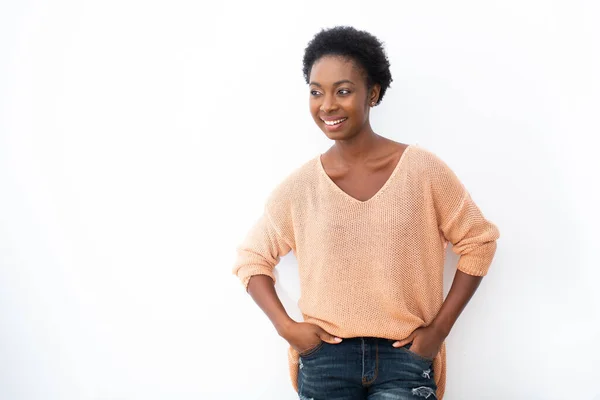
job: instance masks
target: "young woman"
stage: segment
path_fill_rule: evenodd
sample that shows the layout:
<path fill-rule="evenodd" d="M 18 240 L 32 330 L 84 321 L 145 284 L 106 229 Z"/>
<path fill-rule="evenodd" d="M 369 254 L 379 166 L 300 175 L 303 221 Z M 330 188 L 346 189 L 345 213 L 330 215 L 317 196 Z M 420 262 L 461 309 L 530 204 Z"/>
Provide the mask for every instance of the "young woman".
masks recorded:
<path fill-rule="evenodd" d="M 387 57 L 380 41 L 369 33 L 349 27 L 336 27 L 317 34 L 307 46 L 304 56 L 304 75 L 310 91 L 310 112 L 316 124 L 334 143 L 330 149 L 307 162 L 287 177 L 270 195 L 263 214 L 239 248 L 234 270 L 254 300 L 268 316 L 281 336 L 290 344 L 289 357 L 292 382 L 301 399 L 332 400 L 442 398 L 445 385 L 445 338 L 491 265 L 499 235 L 497 227 L 485 218 L 455 174 L 440 158 L 418 145 L 395 142 L 374 132 L 369 121 L 370 109 L 380 103 L 392 80 Z M 301 292 L 299 305 L 304 317 L 304 322 L 293 321 L 287 314 L 275 292 L 273 270 L 280 258 L 293 249 L 298 261 Z M 443 300 L 443 270 L 445 251 L 448 241 L 460 257 L 452 286 L 447 298 Z"/>

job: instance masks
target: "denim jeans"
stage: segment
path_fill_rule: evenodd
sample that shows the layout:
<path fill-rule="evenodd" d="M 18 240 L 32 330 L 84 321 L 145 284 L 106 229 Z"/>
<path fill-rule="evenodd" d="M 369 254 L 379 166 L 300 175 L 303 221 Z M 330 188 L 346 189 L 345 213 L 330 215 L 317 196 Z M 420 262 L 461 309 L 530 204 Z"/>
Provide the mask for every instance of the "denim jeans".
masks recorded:
<path fill-rule="evenodd" d="M 436 399 L 436 386 L 434 379 L 432 361 L 410 351 L 410 344 L 400 348 L 393 347 L 394 340 L 365 337 L 343 339 L 341 344 L 330 344 L 323 342 L 313 349 L 301 354 L 299 362 L 298 389 L 299 400 L 418 400 L 419 398 Z"/>

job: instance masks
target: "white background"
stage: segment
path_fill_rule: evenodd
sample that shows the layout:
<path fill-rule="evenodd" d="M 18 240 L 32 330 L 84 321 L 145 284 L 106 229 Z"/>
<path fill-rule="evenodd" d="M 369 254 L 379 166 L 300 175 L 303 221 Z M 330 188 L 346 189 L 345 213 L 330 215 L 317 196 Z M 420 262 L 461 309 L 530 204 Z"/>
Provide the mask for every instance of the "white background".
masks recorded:
<path fill-rule="evenodd" d="M 460 177 L 486 216 L 498 225 L 502 234 L 491 270 L 449 337 L 447 399 L 600 399 L 600 342 L 598 145 L 600 100 L 599 7 L 595 1 L 389 1 L 218 2 L 181 1 L 2 1 L 0 7 L 0 398 L 4 400 L 255 399 L 295 399 L 287 374 L 286 345 L 231 272 L 237 245 L 260 213 L 268 193 L 291 171 L 332 144 L 314 124 L 308 112 L 308 91 L 300 71 L 305 44 L 321 28 L 345 23 L 370 31 L 385 42 L 392 66 L 393 85 L 371 116 L 376 132 L 400 142 L 417 143 L 441 156 Z M 296 265 L 292 254 L 280 262 L 278 289 L 291 314 L 298 317 Z M 458 259 L 449 254 L 447 289 Z"/>

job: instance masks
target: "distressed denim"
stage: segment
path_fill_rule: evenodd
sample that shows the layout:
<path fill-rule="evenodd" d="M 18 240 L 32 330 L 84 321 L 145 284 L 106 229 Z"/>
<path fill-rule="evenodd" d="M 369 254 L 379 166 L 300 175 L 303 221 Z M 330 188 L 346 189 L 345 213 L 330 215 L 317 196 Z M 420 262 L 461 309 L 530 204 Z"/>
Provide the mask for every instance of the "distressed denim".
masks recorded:
<path fill-rule="evenodd" d="M 345 339 L 339 344 L 334 345 L 323 342 L 316 347 L 301 355 L 299 361 L 298 390 L 300 400 L 417 400 L 423 398 L 431 400 L 436 399 L 436 386 L 434 379 L 432 361 L 410 351 L 410 344 L 400 348 L 393 347 L 394 340 L 364 337 Z"/>

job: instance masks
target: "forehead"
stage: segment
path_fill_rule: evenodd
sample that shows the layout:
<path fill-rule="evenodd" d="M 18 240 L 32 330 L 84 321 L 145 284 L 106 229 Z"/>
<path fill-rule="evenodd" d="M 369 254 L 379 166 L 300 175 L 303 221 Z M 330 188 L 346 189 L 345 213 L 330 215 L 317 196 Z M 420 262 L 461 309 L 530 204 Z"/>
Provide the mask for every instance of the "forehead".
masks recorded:
<path fill-rule="evenodd" d="M 315 61 L 311 69 L 309 82 L 317 82 L 322 85 L 327 84 L 331 84 L 338 81 L 346 79 L 351 81 L 357 84 L 361 82 L 365 81 L 363 70 L 351 59 L 339 56 L 325 56 Z"/>

